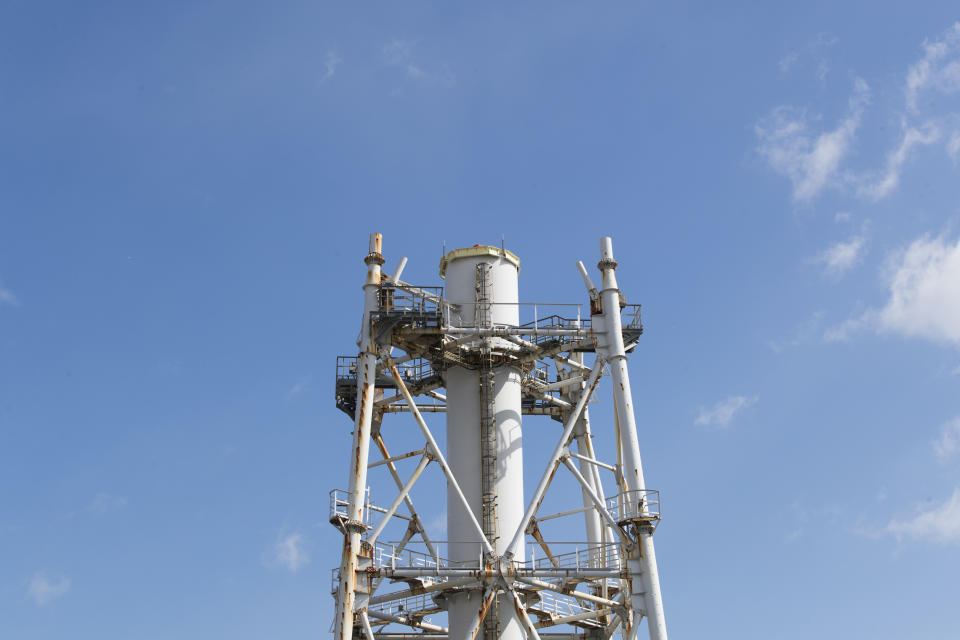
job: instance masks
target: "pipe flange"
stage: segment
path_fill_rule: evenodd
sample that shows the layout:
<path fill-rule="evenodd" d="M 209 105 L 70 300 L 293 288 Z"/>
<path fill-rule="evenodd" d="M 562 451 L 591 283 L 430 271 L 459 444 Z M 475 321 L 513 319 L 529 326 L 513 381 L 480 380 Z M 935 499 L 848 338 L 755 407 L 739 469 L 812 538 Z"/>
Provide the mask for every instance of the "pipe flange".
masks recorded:
<path fill-rule="evenodd" d="M 607 259 L 604 259 L 599 262 L 597 266 L 601 271 L 607 269 L 614 269 L 618 266 L 618 262 L 611 258 Z"/>

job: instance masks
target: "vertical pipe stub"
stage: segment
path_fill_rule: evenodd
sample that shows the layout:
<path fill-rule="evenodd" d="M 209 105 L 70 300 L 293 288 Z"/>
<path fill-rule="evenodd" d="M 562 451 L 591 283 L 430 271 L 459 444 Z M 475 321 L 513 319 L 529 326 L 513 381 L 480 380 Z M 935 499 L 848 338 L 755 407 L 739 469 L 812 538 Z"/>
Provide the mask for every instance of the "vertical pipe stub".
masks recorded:
<path fill-rule="evenodd" d="M 368 265 L 373 264 L 383 265 L 385 261 L 382 255 L 382 234 L 378 233 L 371 233 L 369 239 L 369 246 L 368 255 L 364 258 L 364 262 Z"/>

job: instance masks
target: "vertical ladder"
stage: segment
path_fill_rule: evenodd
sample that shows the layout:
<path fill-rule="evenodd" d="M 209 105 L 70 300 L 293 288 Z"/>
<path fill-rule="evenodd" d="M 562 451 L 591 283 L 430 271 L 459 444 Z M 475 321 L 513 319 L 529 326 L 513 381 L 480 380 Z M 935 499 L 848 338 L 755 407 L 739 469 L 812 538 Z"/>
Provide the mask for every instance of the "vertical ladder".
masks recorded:
<path fill-rule="evenodd" d="M 497 472 L 497 441 L 495 411 L 495 378 L 491 339 L 486 337 L 481 343 L 482 358 L 479 374 L 481 416 L 480 421 L 481 481 L 482 490 L 481 523 L 484 534 L 494 547 L 499 536 L 497 514 L 496 478 Z M 491 265 L 483 263 L 476 266 L 475 323 L 477 327 L 488 328 L 493 326 L 492 320 L 490 282 Z M 493 603 L 484 621 L 484 640 L 498 640 L 500 633 L 499 597 Z"/>

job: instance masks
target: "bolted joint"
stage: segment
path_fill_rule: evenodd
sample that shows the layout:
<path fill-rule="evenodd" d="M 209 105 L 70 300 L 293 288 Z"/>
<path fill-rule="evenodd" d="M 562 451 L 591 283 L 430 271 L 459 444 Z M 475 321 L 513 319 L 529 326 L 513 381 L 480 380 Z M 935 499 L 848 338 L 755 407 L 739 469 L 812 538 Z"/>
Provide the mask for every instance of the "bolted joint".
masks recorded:
<path fill-rule="evenodd" d="M 597 267 L 602 271 L 606 269 L 616 269 L 618 265 L 617 261 L 611 258 L 607 259 L 604 259 L 599 262 L 598 263 Z"/>
<path fill-rule="evenodd" d="M 364 263 L 368 265 L 375 264 L 382 266 L 386 261 L 380 253 L 369 253 L 364 259 Z"/>

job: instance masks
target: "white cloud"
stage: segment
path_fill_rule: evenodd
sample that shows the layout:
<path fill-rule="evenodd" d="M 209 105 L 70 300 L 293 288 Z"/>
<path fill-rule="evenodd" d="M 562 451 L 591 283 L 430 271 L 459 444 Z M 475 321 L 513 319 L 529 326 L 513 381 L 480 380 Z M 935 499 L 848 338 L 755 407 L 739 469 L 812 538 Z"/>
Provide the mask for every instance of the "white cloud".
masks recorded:
<path fill-rule="evenodd" d="M 810 61 L 816 63 L 816 77 L 821 84 L 825 81 L 830 69 L 830 63 L 827 57 L 827 50 L 839 41 L 836 37 L 826 33 L 821 33 L 798 49 L 790 51 L 781 58 L 778 65 L 782 73 L 786 73 L 802 62 Z"/>
<path fill-rule="evenodd" d="M 826 342 L 844 342 L 849 340 L 853 334 L 862 330 L 869 326 L 873 311 L 869 311 L 864 316 L 851 318 L 836 326 L 826 329 L 823 337 Z"/>
<path fill-rule="evenodd" d="M 950 93 L 960 90 L 960 21 L 948 28 L 942 39 L 923 43 L 924 57 L 907 71 L 905 95 L 908 108 L 913 111 L 917 110 L 917 100 L 919 95 L 926 90 L 935 89 L 945 93 Z"/>
<path fill-rule="evenodd" d="M 940 505 L 931 506 L 921 510 L 915 517 L 905 521 L 893 520 L 886 527 L 886 531 L 900 539 L 906 536 L 916 540 L 927 540 L 943 544 L 960 543 L 960 488 L 956 488 L 950 498 Z"/>
<path fill-rule="evenodd" d="M 803 536 L 804 532 L 803 528 L 797 528 L 793 530 L 788 532 L 784 537 L 784 542 L 788 543 L 792 543 L 798 540 Z"/>
<path fill-rule="evenodd" d="M 415 43 L 405 40 L 394 38 L 383 47 L 383 51 L 384 57 L 388 65 L 395 66 L 402 65 L 410 59 L 412 53 L 412 49 Z"/>
<path fill-rule="evenodd" d="M 270 552 L 267 564 L 271 566 L 277 566 L 296 573 L 310 562 L 310 555 L 305 549 L 306 541 L 303 535 L 297 530 L 286 534 L 281 533 Z"/>
<path fill-rule="evenodd" d="M 865 239 L 860 236 L 856 236 L 845 242 L 838 242 L 818 255 L 814 261 L 823 265 L 827 274 L 834 276 L 840 276 L 858 263 L 864 253 Z"/>
<path fill-rule="evenodd" d="M 841 223 L 850 222 L 852 218 L 851 214 L 848 212 L 839 212 L 835 214 L 834 222 Z"/>
<path fill-rule="evenodd" d="M 934 451 L 937 457 L 941 462 L 945 462 L 952 458 L 960 452 L 960 417 L 958 417 L 942 425 L 940 433 L 937 439 L 933 442 Z"/>
<path fill-rule="evenodd" d="M 791 51 L 784 55 L 780 60 L 778 64 L 781 72 L 787 72 L 794 66 L 799 59 L 799 53 L 796 51 Z"/>
<path fill-rule="evenodd" d="M 27 590 L 27 597 L 34 601 L 37 606 L 43 606 L 54 600 L 63 596 L 69 591 L 71 584 L 70 580 L 66 577 L 62 577 L 55 582 L 51 582 L 43 573 L 38 573 L 33 576 Z"/>
<path fill-rule="evenodd" d="M 768 344 L 771 350 L 778 354 L 788 348 L 797 347 L 809 341 L 819 334 L 819 329 L 826 314 L 824 310 L 817 310 L 810 315 L 807 319 L 797 325 L 792 336 L 786 339 L 774 340 L 769 341 Z"/>
<path fill-rule="evenodd" d="M 774 170 L 790 179 L 793 185 L 793 196 L 796 201 L 809 200 L 833 183 L 841 162 L 848 151 L 859 126 L 864 108 L 869 101 L 869 87 L 864 80 L 857 78 L 852 96 L 849 101 L 847 115 L 835 129 L 817 134 L 810 133 L 805 114 L 787 107 L 780 107 L 754 128 L 760 142 L 757 151 L 770 165 Z"/>
<path fill-rule="evenodd" d="M 383 47 L 383 51 L 385 59 L 388 65 L 403 68 L 408 76 L 415 79 L 420 79 L 425 77 L 426 73 L 412 62 L 412 53 L 415 43 L 409 41 L 397 39 L 394 39 Z"/>
<path fill-rule="evenodd" d="M 947 151 L 955 163 L 960 157 L 960 131 L 954 131 L 947 144 Z"/>
<path fill-rule="evenodd" d="M 324 83 L 335 75 L 337 68 L 342 61 L 340 57 L 333 51 L 329 51 L 326 55 L 324 61 L 324 71 L 320 79 L 320 83 Z"/>
<path fill-rule="evenodd" d="M 309 387 L 310 381 L 310 377 L 305 377 L 294 384 L 285 394 L 285 398 L 288 402 L 302 393 Z"/>
<path fill-rule="evenodd" d="M 87 511 L 98 515 L 102 515 L 110 511 L 119 510 L 126 506 L 127 502 L 126 498 L 115 496 L 105 493 L 98 493 L 93 500 L 87 507 Z"/>
<path fill-rule="evenodd" d="M 936 238 L 923 237 L 915 241 L 892 261 L 892 271 L 889 277 L 890 299 L 878 313 L 877 320 L 880 330 L 952 343 L 960 345 L 960 240 L 954 244 L 947 242 L 941 236 Z"/>
<path fill-rule="evenodd" d="M 698 416 L 694 422 L 695 425 L 711 426 L 715 426 L 723 428 L 727 427 L 735 415 L 742 410 L 756 404 L 758 397 L 731 396 L 721 401 L 709 409 L 701 408 Z"/>
<path fill-rule="evenodd" d="M 4 287 L 2 282 L 0 282 L 0 305 L 6 305 L 16 307 L 20 306 L 20 300 L 12 291 Z"/>
<path fill-rule="evenodd" d="M 427 65 L 433 67 L 429 70 L 420 62 L 414 60 L 413 52 L 416 42 L 394 38 L 383 47 L 383 53 L 386 64 L 403 70 L 406 77 L 414 81 L 429 84 L 438 84 L 449 87 L 456 83 L 454 75 L 446 65 Z"/>
<path fill-rule="evenodd" d="M 887 278 L 890 294 L 889 299 L 881 309 L 869 309 L 863 314 L 827 331 L 824 337 L 828 340 L 844 340 L 854 332 L 869 328 L 882 333 L 896 333 L 910 337 L 917 337 L 960 346 L 960 239 L 955 243 L 946 241 L 942 236 L 934 238 L 924 235 L 904 250 L 896 253 L 888 261 Z"/>
<path fill-rule="evenodd" d="M 903 137 L 899 145 L 888 154 L 885 168 L 880 176 L 869 179 L 858 188 L 858 195 L 875 201 L 887 196 L 896 188 L 899 183 L 903 167 L 912 149 L 919 145 L 929 145 L 935 143 L 940 137 L 940 132 L 934 124 L 929 122 L 918 128 L 910 127 L 905 124 Z"/>

